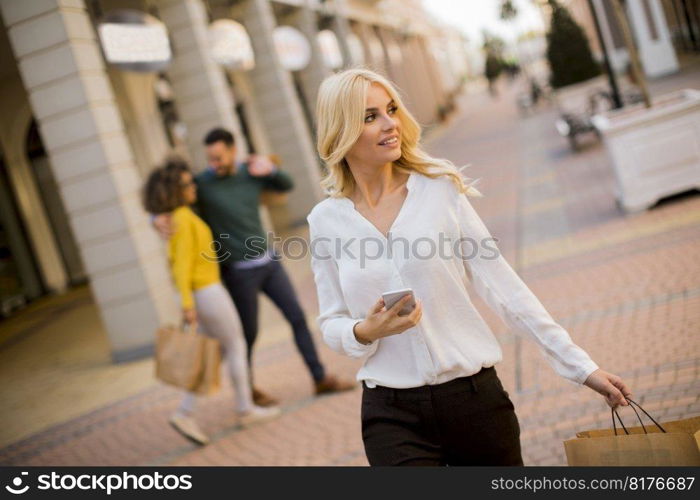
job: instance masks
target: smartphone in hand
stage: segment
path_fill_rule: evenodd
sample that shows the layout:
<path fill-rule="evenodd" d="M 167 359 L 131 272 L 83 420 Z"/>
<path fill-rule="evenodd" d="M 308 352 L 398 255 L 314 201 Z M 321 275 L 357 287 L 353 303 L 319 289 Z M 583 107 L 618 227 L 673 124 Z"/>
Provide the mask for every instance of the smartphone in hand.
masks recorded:
<path fill-rule="evenodd" d="M 416 306 L 415 298 L 412 289 L 406 288 L 407 289 L 396 290 L 383 293 L 382 296 L 387 310 L 394 306 L 400 299 L 407 295 L 411 296 L 410 300 L 403 307 L 399 313 L 399 316 L 404 316 L 410 314 Z"/>

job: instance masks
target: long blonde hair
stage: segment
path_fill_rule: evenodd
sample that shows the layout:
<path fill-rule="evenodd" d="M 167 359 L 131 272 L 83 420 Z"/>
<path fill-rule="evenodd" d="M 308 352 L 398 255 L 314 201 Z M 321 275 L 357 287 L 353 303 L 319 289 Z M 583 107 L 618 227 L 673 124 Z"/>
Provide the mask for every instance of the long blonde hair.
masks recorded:
<path fill-rule="evenodd" d="M 396 115 L 401 122 L 401 157 L 392 163 L 397 172 L 407 173 L 416 172 L 434 178 L 447 175 L 460 192 L 473 196 L 483 196 L 473 185 L 477 182 L 462 177 L 461 172 L 466 166 L 459 169 L 450 161 L 431 157 L 420 147 L 421 127 L 409 111 L 404 107 L 399 94 L 391 82 L 376 72 L 363 68 L 351 68 L 325 78 L 319 89 L 316 108 L 317 120 L 317 150 L 328 171 L 320 183 L 330 197 L 348 196 L 354 188 L 355 181 L 345 159 L 346 155 L 361 135 L 364 124 L 365 106 L 368 90 L 373 83 L 380 84 L 394 101 L 398 108 Z"/>

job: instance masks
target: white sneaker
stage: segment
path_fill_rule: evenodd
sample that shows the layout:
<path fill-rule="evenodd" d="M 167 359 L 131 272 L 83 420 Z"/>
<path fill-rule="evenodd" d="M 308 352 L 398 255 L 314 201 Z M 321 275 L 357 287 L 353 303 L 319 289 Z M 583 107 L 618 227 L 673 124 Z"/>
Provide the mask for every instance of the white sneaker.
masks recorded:
<path fill-rule="evenodd" d="M 273 419 L 281 414 L 281 409 L 276 406 L 265 407 L 253 406 L 253 408 L 245 412 L 238 412 L 238 420 L 240 425 L 244 427 L 256 422 L 260 422 Z"/>
<path fill-rule="evenodd" d="M 198 444 L 205 445 L 209 443 L 209 439 L 200 428 L 196 421 L 191 417 L 179 414 L 175 414 L 170 417 L 169 422 L 173 427 L 185 437 Z"/>

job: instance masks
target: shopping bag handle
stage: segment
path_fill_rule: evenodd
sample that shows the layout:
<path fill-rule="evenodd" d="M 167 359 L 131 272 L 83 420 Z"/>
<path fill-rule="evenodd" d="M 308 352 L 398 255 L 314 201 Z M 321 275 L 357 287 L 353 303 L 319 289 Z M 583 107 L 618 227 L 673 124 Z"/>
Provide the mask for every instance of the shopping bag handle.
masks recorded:
<path fill-rule="evenodd" d="M 645 434 L 648 434 L 639 414 L 635 408 L 636 405 L 662 432 L 666 433 L 667 431 L 647 412 L 637 403 L 629 398 L 625 398 L 629 405 L 635 413 L 643 429 Z M 629 435 L 629 432 L 624 425 L 618 413 L 616 408 L 611 408 L 611 415 L 613 423 L 614 435 L 617 435 L 617 429 L 615 421 L 616 416 L 620 424 L 625 432 L 625 434 Z"/>

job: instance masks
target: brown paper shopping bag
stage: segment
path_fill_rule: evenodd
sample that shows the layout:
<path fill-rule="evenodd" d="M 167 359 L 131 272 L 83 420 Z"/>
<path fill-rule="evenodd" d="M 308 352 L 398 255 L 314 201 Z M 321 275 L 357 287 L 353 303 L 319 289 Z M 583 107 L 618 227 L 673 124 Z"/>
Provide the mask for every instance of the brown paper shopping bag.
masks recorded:
<path fill-rule="evenodd" d="M 157 333 L 156 344 L 156 377 L 166 383 L 188 391 L 200 394 L 210 394 L 217 391 L 220 387 L 220 365 L 221 361 L 220 344 L 216 339 L 198 333 L 193 325 L 184 330 L 171 326 L 167 326 L 159 329 Z"/>
<path fill-rule="evenodd" d="M 700 466 L 700 417 L 664 422 L 663 426 L 658 423 L 637 403 L 627 399 L 642 425 L 637 427 L 626 428 L 615 409 L 611 410 L 613 429 L 594 430 L 578 432 L 576 439 L 568 440 L 564 442 L 568 465 L 575 466 Z M 643 411 L 654 423 L 657 427 L 644 426 L 640 416 L 634 406 Z M 616 416 L 624 431 L 618 432 L 615 422 Z"/>
<path fill-rule="evenodd" d="M 199 335 L 206 338 L 203 341 L 203 350 L 201 366 L 201 377 L 199 382 L 192 391 L 202 395 L 208 395 L 218 392 L 221 386 L 221 365 L 222 355 L 220 342 L 213 338 Z"/>

